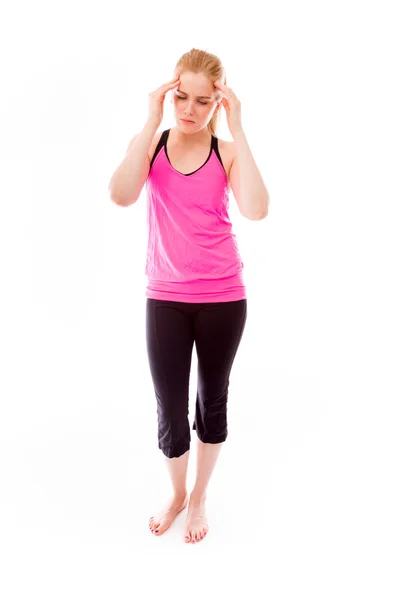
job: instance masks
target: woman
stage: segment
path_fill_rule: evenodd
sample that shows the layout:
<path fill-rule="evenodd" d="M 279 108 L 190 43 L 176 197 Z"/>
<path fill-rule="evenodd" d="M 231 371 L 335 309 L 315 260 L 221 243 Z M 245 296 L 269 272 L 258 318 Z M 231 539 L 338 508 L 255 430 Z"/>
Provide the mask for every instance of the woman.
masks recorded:
<path fill-rule="evenodd" d="M 157 404 L 158 428 L 158 446 L 165 455 L 174 493 L 161 511 L 150 518 L 149 527 L 156 536 L 167 530 L 178 513 L 189 505 L 183 540 L 194 543 L 203 539 L 209 529 L 205 510 L 206 490 L 223 442 L 227 439 L 227 399 L 230 373 L 247 318 L 247 298 L 242 274 L 243 266 L 228 213 L 230 185 L 243 217 L 258 221 L 267 215 L 269 195 L 249 149 L 241 123 L 240 102 L 226 83 L 223 66 L 216 56 L 201 50 L 193 49 L 181 57 L 176 66 L 174 79 L 150 94 L 149 115 L 144 129 L 132 139 L 125 158 L 114 174 L 109 187 L 113 201 L 124 207 L 136 202 L 146 181 L 148 203 L 147 207 L 148 239 L 146 274 L 148 278 L 146 313 L 146 339 L 149 362 Z M 188 393 L 193 344 L 195 344 L 198 360 L 198 382 L 194 426 L 197 436 L 197 472 L 195 485 L 189 496 L 186 481 L 191 438 L 188 417 Z M 176 127 L 156 134 L 162 119 L 165 94 L 172 89 Z M 222 103 L 234 142 L 220 141 L 215 135 Z"/>

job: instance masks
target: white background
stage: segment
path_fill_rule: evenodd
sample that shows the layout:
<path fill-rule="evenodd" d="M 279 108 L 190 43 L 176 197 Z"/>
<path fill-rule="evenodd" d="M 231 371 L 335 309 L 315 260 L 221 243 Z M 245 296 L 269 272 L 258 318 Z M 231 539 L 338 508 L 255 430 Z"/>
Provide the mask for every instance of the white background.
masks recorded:
<path fill-rule="evenodd" d="M 0 595 L 5 600 L 39 597 L 43 599 L 228 598 L 314 599 L 399 598 L 399 294 L 399 161 L 398 22 L 394 2 L 257 2 L 78 3 L 22 2 L 2 9 L 0 39 L 2 70 L 0 158 L 1 184 L 1 242 Z M 196 545 L 183 543 L 184 512 L 166 533 L 156 539 L 148 530 L 148 519 L 170 497 L 170 482 L 157 439 L 156 405 L 145 344 L 146 188 L 135 205 L 123 209 L 110 201 L 107 186 L 133 135 L 141 130 L 147 117 L 148 93 L 171 79 L 177 59 L 194 46 L 218 54 L 225 66 L 229 85 L 241 101 L 243 128 L 272 200 L 267 218 L 256 223 L 242 218 L 232 195 L 229 211 L 243 261 L 248 298 L 248 319 L 229 382 L 229 433 L 209 485 L 207 505 L 210 533 Z M 194 350 L 190 387 L 190 423 L 194 414 L 197 362 Z M 175 126 L 168 93 L 160 130 Z M 195 479 L 195 435 L 193 431 L 187 491 Z M 232 140 L 223 107 L 219 138 Z"/>

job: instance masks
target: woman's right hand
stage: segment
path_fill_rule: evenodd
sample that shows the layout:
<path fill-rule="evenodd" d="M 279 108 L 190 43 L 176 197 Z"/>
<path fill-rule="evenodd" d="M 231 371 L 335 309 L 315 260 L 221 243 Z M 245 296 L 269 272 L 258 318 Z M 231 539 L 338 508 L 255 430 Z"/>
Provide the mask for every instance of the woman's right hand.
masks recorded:
<path fill-rule="evenodd" d="M 170 90 L 179 85 L 179 77 L 178 77 L 164 84 L 154 91 L 149 94 L 149 111 L 148 120 L 158 125 L 157 127 L 161 124 L 163 116 L 163 105 L 166 93 Z"/>

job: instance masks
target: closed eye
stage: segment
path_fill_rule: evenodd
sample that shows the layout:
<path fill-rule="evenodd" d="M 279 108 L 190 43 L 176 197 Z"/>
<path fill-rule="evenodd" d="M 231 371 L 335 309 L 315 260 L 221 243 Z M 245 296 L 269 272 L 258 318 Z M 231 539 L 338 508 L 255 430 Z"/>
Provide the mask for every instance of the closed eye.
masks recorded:
<path fill-rule="evenodd" d="M 207 102 L 203 102 L 199 100 L 198 102 L 203 105 L 205 105 L 209 103 Z M 182 99 L 182 100 L 186 99 L 186 98 L 179 96 L 177 96 L 178 99 Z"/>

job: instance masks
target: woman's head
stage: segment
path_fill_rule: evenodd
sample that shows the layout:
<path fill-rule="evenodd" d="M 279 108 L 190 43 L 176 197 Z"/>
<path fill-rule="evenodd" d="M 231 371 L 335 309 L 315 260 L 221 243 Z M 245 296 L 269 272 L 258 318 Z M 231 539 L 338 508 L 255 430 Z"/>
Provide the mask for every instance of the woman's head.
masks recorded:
<path fill-rule="evenodd" d="M 214 85 L 214 81 L 220 81 L 226 85 L 225 71 L 218 57 L 205 51 L 192 49 L 180 58 L 175 68 L 174 76 L 180 77 L 180 85 L 172 91 L 172 98 L 177 126 L 182 132 L 189 133 L 197 132 L 206 126 L 212 135 L 216 135 L 221 106 L 222 94 Z M 187 119 L 195 122 L 192 124 L 186 124 L 180 119 Z"/>

